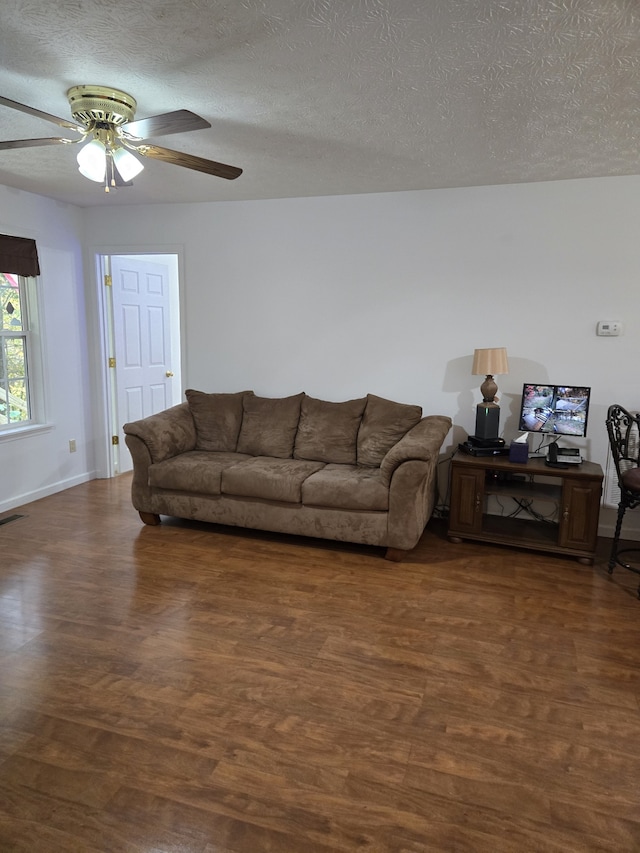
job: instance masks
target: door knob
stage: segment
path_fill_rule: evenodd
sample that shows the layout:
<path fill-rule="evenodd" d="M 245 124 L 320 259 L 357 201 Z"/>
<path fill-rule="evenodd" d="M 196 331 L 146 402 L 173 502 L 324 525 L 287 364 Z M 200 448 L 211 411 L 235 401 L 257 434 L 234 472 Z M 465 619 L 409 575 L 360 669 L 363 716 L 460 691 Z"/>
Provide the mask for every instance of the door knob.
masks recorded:
<path fill-rule="evenodd" d="M 171 371 L 166 371 L 166 377 L 169 378 L 173 377 L 174 375 L 175 374 Z"/>

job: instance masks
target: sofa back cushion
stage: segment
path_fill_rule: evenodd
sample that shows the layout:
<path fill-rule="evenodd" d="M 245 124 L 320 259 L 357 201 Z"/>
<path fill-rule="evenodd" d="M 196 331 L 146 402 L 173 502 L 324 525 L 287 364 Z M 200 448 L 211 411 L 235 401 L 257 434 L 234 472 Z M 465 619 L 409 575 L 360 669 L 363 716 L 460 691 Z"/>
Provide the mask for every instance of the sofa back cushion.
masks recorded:
<path fill-rule="evenodd" d="M 259 456 L 267 456 L 279 458 L 291 458 L 300 416 L 301 402 L 305 394 L 301 393 L 284 398 L 265 398 L 257 396 L 246 396 L 243 401 L 243 417 L 237 447 L 238 452 Z"/>
<path fill-rule="evenodd" d="M 196 428 L 196 450 L 202 450 L 222 452 L 235 452 L 242 423 L 243 413 L 243 401 L 245 397 L 253 395 L 253 391 L 246 391 L 234 393 L 209 393 L 188 389 L 185 393 Z"/>
<path fill-rule="evenodd" d="M 357 439 L 357 464 L 369 467 L 378 467 L 389 450 L 414 426 L 422 419 L 422 410 L 421 406 L 398 403 L 373 395 L 369 393 Z"/>
<path fill-rule="evenodd" d="M 357 457 L 357 437 L 367 398 L 356 399 L 343 402 L 329 402 L 316 399 L 305 395 L 302 401 L 300 419 L 294 447 L 294 458 L 312 460 L 330 463 L 355 464 Z"/>

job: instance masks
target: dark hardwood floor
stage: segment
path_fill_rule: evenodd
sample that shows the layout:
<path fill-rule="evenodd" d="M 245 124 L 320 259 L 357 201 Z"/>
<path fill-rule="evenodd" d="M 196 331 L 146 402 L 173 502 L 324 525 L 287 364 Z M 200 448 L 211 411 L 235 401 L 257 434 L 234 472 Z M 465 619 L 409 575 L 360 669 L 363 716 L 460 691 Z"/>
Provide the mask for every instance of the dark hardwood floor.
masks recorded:
<path fill-rule="evenodd" d="M 168 520 L 158 527 L 143 527 L 129 501 L 129 477 L 89 483 L 4 514 L 24 516 L 0 526 L 0 850 L 30 853 L 143 851 L 147 853 L 364 853 L 607 851 L 640 851 L 640 610 L 636 577 L 619 569 L 610 579 L 605 568 L 606 541 L 597 564 L 479 544 L 449 544 L 441 522 L 432 522 L 415 552 L 403 564 L 388 563 L 380 550 Z"/>

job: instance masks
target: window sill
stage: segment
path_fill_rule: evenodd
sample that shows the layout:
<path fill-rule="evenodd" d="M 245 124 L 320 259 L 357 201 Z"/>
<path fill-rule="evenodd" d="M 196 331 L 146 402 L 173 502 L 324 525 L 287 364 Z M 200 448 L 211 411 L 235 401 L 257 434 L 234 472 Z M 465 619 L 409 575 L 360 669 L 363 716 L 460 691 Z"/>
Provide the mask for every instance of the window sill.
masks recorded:
<path fill-rule="evenodd" d="M 54 428 L 52 424 L 32 424 L 22 427 L 17 427 L 4 431 L 0 431 L 0 443 L 7 441 L 25 438 L 51 431 Z"/>

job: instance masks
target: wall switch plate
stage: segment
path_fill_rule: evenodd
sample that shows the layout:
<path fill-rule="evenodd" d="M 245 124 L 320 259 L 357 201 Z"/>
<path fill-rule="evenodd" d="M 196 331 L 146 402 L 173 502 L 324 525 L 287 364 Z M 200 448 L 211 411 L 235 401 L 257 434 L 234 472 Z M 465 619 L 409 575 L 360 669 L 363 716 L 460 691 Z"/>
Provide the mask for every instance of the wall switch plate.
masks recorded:
<path fill-rule="evenodd" d="M 597 336 L 619 336 L 622 332 L 622 323 L 619 321 L 609 321 L 605 320 L 603 321 L 599 321 L 597 325 Z"/>
<path fill-rule="evenodd" d="M 72 453 L 76 452 L 76 440 L 74 439 L 70 439 L 69 442 L 69 452 Z"/>

